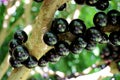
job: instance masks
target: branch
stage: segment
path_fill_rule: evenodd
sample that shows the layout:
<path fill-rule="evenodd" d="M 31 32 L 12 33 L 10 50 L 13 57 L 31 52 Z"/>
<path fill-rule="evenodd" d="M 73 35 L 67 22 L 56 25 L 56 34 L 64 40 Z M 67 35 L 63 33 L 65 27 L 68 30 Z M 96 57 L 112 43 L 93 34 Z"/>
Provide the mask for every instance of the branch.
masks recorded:
<path fill-rule="evenodd" d="M 31 12 L 32 4 L 33 0 L 28 0 L 30 1 L 29 4 L 25 4 L 25 13 L 24 11 L 25 17 L 24 16 L 25 21 L 25 25 L 26 25 L 30 24 L 32 20 L 31 19 Z M 27 17 L 27 18 L 26 19 L 26 17 Z"/>
<path fill-rule="evenodd" d="M 0 80 L 1 80 L 4 74 L 7 70 L 9 67 L 8 59 L 8 55 L 7 55 L 4 60 L 0 66 Z"/>
<path fill-rule="evenodd" d="M 119 31 L 120 30 L 120 26 L 118 26 L 120 25 L 116 26 L 109 25 L 103 28 L 102 29 L 103 32 L 108 32 Z"/>
<path fill-rule="evenodd" d="M 27 40 L 26 46 L 28 47 L 30 54 L 31 54 L 37 58 L 38 59 L 44 55 L 51 47 L 47 46 L 43 41 L 43 35 L 50 27 L 51 22 L 54 16 L 55 11 L 64 3 L 70 0 L 44 0 L 43 4 L 38 15 L 38 16 L 35 21 L 34 24 L 31 36 L 30 35 L 28 42 Z M 20 67 L 22 68 L 14 69 L 8 79 L 9 80 L 26 80 L 27 76 L 29 75 L 30 69 L 24 67 Z"/>

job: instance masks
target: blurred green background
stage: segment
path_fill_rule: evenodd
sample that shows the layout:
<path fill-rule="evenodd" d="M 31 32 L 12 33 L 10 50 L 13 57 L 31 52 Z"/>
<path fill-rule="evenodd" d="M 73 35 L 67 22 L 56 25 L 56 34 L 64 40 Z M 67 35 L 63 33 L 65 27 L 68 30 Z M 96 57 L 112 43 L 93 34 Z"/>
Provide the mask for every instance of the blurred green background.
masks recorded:
<path fill-rule="evenodd" d="M 42 3 L 37 3 L 31 0 L 0 0 L 0 72 L 1 74 L 4 73 L 3 78 L 2 76 L 1 80 L 7 80 L 7 79 L 12 69 L 11 65 L 10 67 L 8 61 L 6 63 L 5 60 L 7 59 L 8 55 L 8 45 L 9 41 L 13 38 L 13 34 L 16 30 L 20 29 L 24 29 L 27 26 L 31 25 L 38 14 Z M 79 73 L 79 75 L 83 75 L 83 71 L 88 68 L 94 65 L 95 64 L 99 64 L 102 60 L 99 55 L 101 50 L 105 45 L 101 45 L 97 44 L 95 50 L 91 51 L 83 50 L 82 53 L 76 55 L 70 54 L 68 56 L 64 57 L 61 58 L 59 62 L 55 63 L 56 64 L 49 63 L 47 67 L 43 68 L 37 67 L 33 69 L 28 79 L 29 80 L 63 80 L 60 78 L 61 79 L 57 79 L 60 77 L 57 75 L 56 74 L 60 72 L 67 76 L 71 77 L 74 76 L 74 73 Z M 88 28 L 95 25 L 93 23 L 93 18 L 95 13 L 100 12 L 100 10 L 98 10 L 94 7 L 91 7 L 85 4 L 83 5 L 78 5 L 72 0 L 70 0 L 68 4 L 67 2 L 67 7 L 65 10 L 61 11 L 56 11 L 55 16 L 53 17 L 57 18 L 61 18 L 59 17 L 65 18 L 69 21 L 75 18 L 78 18 L 83 20 Z M 103 12 L 107 12 L 112 9 L 115 9 L 120 11 L 120 0 L 111 0 L 109 7 Z M 118 73 L 117 73 L 113 76 L 107 77 L 102 80 L 120 80 L 120 74 Z M 93 73 L 97 72 L 101 70 L 100 68 L 92 68 L 87 74 Z M 2 69 L 1 71 L 1 66 L 5 63 L 7 68 L 5 72 Z M 111 79 L 113 77 L 116 79 Z M 54 75 L 52 74 L 53 72 L 54 74 Z M 52 72 L 47 72 L 50 71 Z"/>

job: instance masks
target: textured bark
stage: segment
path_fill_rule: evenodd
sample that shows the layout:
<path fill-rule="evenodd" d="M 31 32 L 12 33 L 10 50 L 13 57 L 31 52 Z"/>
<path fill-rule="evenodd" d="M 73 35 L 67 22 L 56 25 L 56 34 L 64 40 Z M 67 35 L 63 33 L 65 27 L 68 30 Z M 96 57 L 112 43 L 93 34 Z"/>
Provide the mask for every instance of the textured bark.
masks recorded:
<path fill-rule="evenodd" d="M 54 16 L 55 11 L 64 3 L 70 0 L 44 0 L 43 4 L 42 5 L 39 13 L 35 20 L 33 25 L 33 29 L 29 38 L 29 39 L 25 45 L 26 45 L 31 55 L 35 56 L 38 59 L 46 53 L 51 47 L 47 46 L 43 41 L 43 34 L 47 31 L 49 30 L 51 22 Z M 20 67 L 22 68 L 14 69 L 8 79 L 9 80 L 26 80 L 28 75 L 29 75 L 30 69 L 24 67 Z"/>
<path fill-rule="evenodd" d="M 0 80 L 1 80 L 4 74 L 7 70 L 9 67 L 8 59 L 8 55 L 7 55 L 4 60 L 0 66 L 0 71 L 1 69 L 0 74 Z"/>

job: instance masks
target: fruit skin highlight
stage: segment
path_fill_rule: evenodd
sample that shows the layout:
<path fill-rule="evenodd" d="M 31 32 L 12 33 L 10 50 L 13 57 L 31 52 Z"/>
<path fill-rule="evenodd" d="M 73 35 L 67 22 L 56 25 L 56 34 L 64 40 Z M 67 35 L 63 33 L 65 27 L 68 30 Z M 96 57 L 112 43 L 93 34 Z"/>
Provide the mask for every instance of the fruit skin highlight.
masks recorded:
<path fill-rule="evenodd" d="M 98 10 L 106 10 L 107 9 L 109 5 L 109 1 L 107 0 L 98 0 L 95 6 Z"/>
<path fill-rule="evenodd" d="M 82 20 L 78 19 L 75 19 L 71 21 L 69 25 L 69 31 L 73 34 L 77 36 L 79 36 L 85 32 L 86 30 L 86 26 Z"/>
<path fill-rule="evenodd" d="M 67 42 L 63 41 L 59 41 L 55 46 L 55 50 L 58 55 L 63 56 L 67 56 L 69 53 L 69 44 Z"/>
<path fill-rule="evenodd" d="M 58 36 L 52 32 L 48 31 L 50 32 L 46 32 L 43 37 L 43 41 L 48 45 L 51 46 L 55 45 L 58 41 Z"/>
<path fill-rule="evenodd" d="M 108 24 L 111 25 L 116 26 L 120 24 L 119 21 L 120 23 L 120 12 L 116 10 L 112 9 L 114 10 L 110 10 L 107 14 Z"/>
<path fill-rule="evenodd" d="M 107 25 L 107 20 L 108 22 L 107 17 L 107 15 L 103 12 L 99 12 L 95 14 L 93 20 L 94 23 L 96 27 L 100 28 L 108 26 Z"/>
<path fill-rule="evenodd" d="M 57 18 L 53 20 L 51 27 L 51 31 L 57 34 L 64 33 L 68 31 L 68 22 L 63 18 Z"/>
<path fill-rule="evenodd" d="M 12 54 L 15 59 L 20 61 L 21 62 L 22 62 L 28 59 L 29 55 L 29 53 L 26 47 L 22 45 L 17 46 L 13 51 Z"/>
<path fill-rule="evenodd" d="M 19 30 L 15 32 L 14 35 L 14 39 L 15 39 L 23 43 L 25 43 L 28 39 L 28 37 L 25 31 L 21 30 Z"/>
<path fill-rule="evenodd" d="M 110 32 L 109 38 L 110 42 L 114 45 L 119 46 L 120 44 L 120 31 L 115 31 L 111 33 Z"/>

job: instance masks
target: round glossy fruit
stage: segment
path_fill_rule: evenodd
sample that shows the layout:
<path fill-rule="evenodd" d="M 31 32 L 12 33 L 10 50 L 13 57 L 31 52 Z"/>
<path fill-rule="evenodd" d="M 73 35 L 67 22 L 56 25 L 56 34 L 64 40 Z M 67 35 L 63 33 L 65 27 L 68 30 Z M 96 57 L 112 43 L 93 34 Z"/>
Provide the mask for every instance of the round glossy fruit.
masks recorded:
<path fill-rule="evenodd" d="M 98 0 L 86 0 L 86 4 L 90 6 L 95 6 Z"/>
<path fill-rule="evenodd" d="M 65 3 L 59 7 L 58 10 L 61 11 L 62 11 L 66 8 L 67 4 Z"/>
<path fill-rule="evenodd" d="M 21 30 L 19 30 L 15 32 L 14 35 L 14 39 L 15 39 L 23 43 L 25 43 L 27 41 L 28 37 L 25 31 Z"/>
<path fill-rule="evenodd" d="M 20 61 L 21 62 L 22 62 L 28 59 L 29 55 L 29 53 L 26 47 L 22 45 L 17 46 L 15 49 L 14 49 L 12 54 L 15 59 Z"/>
<path fill-rule="evenodd" d="M 56 35 L 52 32 L 46 32 L 43 37 L 44 42 L 48 45 L 51 46 L 55 45 L 58 41 L 58 36 Z"/>
<path fill-rule="evenodd" d="M 98 0 L 95 6 L 96 6 L 96 8 L 100 10 L 104 10 L 108 8 L 109 4 L 109 1 L 107 0 Z"/>
<path fill-rule="evenodd" d="M 33 0 L 36 2 L 42 2 L 44 0 Z"/>
<path fill-rule="evenodd" d="M 80 36 L 78 37 L 73 41 L 75 45 L 77 45 L 82 48 L 85 48 L 87 44 L 87 43 L 84 38 L 83 36 Z"/>
<path fill-rule="evenodd" d="M 74 0 L 76 4 L 84 4 L 85 0 Z"/>
<path fill-rule="evenodd" d="M 80 50 L 81 52 L 82 48 L 85 48 L 87 44 L 87 42 L 85 41 L 83 36 L 80 36 L 76 38 L 71 44 L 71 48 L 76 49 Z M 74 45 L 74 48 L 73 47 Z M 73 50 L 73 52 L 74 52 L 74 51 Z"/>
<path fill-rule="evenodd" d="M 102 40 L 98 43 L 104 44 L 109 42 L 109 38 L 107 34 L 103 33 L 102 34 Z"/>
<path fill-rule="evenodd" d="M 106 60 L 109 59 L 110 59 L 111 52 L 109 48 L 106 46 L 107 47 L 103 48 L 100 54 L 101 58 Z"/>
<path fill-rule="evenodd" d="M 100 42 L 102 39 L 101 31 L 98 29 L 94 27 L 92 27 L 87 30 L 85 35 L 86 41 L 91 41 L 95 43 L 96 42 Z"/>
<path fill-rule="evenodd" d="M 29 56 L 28 59 L 21 63 L 24 65 L 28 68 L 33 68 L 37 66 L 38 64 L 38 63 L 37 59 L 33 56 Z"/>
<path fill-rule="evenodd" d="M 74 21 L 73 19 L 69 25 L 69 29 L 71 33 L 78 36 L 85 32 L 86 30 L 86 26 L 82 20 L 78 19 L 74 19 Z"/>
<path fill-rule="evenodd" d="M 61 18 L 57 18 L 53 20 L 51 28 L 52 31 L 57 34 L 64 33 L 67 31 L 68 31 L 68 23 L 65 19 Z"/>
<path fill-rule="evenodd" d="M 59 41 L 55 46 L 55 50 L 57 54 L 61 56 L 65 56 L 69 54 L 69 44 L 67 42 L 63 41 Z"/>
<path fill-rule="evenodd" d="M 119 57 L 119 47 L 111 44 L 107 44 L 107 48 L 109 48 L 110 52 L 110 57 L 111 55 L 112 59 L 114 59 L 118 57 Z"/>
<path fill-rule="evenodd" d="M 80 54 L 82 52 L 83 48 L 79 46 L 79 45 L 74 42 L 72 42 L 70 46 L 70 51 L 74 54 Z"/>
<path fill-rule="evenodd" d="M 87 47 L 86 45 L 85 49 L 90 50 L 94 50 L 96 47 L 96 43 L 92 42 L 87 42 Z"/>
<path fill-rule="evenodd" d="M 51 62 L 55 62 L 59 61 L 60 57 L 56 52 L 54 48 L 50 50 L 45 54 L 45 56 L 47 60 L 47 61 Z"/>
<path fill-rule="evenodd" d="M 112 25 L 115 26 L 113 25 L 118 25 L 120 21 L 120 12 L 116 10 L 111 10 L 107 13 L 108 23 L 108 24 Z"/>
<path fill-rule="evenodd" d="M 10 57 L 9 62 L 12 67 L 17 68 L 21 67 L 22 66 L 21 62 L 17 60 L 12 57 Z"/>
<path fill-rule="evenodd" d="M 99 12 L 95 14 L 93 20 L 94 23 L 96 27 L 101 27 L 99 28 L 107 26 L 107 15 L 103 12 Z"/>
<path fill-rule="evenodd" d="M 11 51 L 16 47 L 18 47 L 16 46 L 23 44 L 21 42 L 15 39 L 12 39 L 9 43 L 9 48 Z"/>
<path fill-rule="evenodd" d="M 21 42 L 15 39 L 12 39 L 9 43 L 9 47 L 11 51 L 16 47 L 18 47 L 16 46 L 23 44 Z"/>
<path fill-rule="evenodd" d="M 109 38 L 110 42 L 114 45 L 119 46 L 120 44 L 120 31 L 117 31 L 110 33 Z"/>
<path fill-rule="evenodd" d="M 45 59 L 48 59 L 44 56 L 43 56 L 39 59 L 38 64 L 38 66 L 43 67 L 45 67 L 48 63 L 49 62 Z"/>

